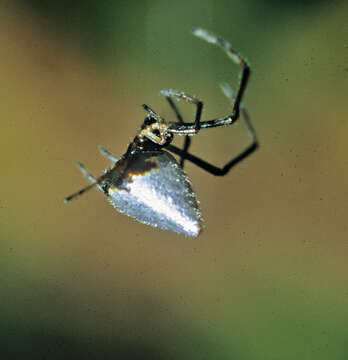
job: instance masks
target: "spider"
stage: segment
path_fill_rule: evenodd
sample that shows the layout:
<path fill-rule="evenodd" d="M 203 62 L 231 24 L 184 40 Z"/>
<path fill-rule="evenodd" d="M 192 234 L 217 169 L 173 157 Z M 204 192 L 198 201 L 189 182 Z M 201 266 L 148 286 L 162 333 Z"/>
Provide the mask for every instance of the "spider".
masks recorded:
<path fill-rule="evenodd" d="M 147 114 L 138 134 L 129 145 L 125 154 L 120 158 L 116 157 L 103 147 L 99 147 L 100 152 L 114 164 L 101 175 L 95 179 L 79 161 L 78 165 L 81 171 L 92 184 L 65 198 L 66 203 L 96 186 L 103 192 L 111 203 L 118 211 L 136 219 L 142 223 L 188 236 L 198 236 L 202 227 L 202 218 L 197 198 L 191 186 L 191 182 L 183 169 L 185 160 L 189 161 L 208 172 L 217 176 L 224 176 L 236 165 L 259 148 L 256 134 L 245 109 L 241 104 L 250 74 L 250 69 L 247 63 L 231 46 L 228 42 L 203 29 L 197 29 L 192 33 L 197 37 L 220 47 L 227 55 L 231 59 L 242 68 L 242 73 L 239 87 L 236 96 L 227 84 L 222 84 L 221 88 L 224 93 L 233 103 L 232 111 L 229 115 L 211 120 L 201 121 L 203 102 L 185 93 L 171 90 L 162 90 L 161 94 L 165 97 L 177 117 L 177 122 L 168 122 L 144 103 L 143 107 Z M 188 152 L 191 142 L 191 137 L 204 129 L 214 128 L 234 124 L 239 118 L 241 114 L 251 138 L 251 143 L 240 153 L 220 168 Z M 195 120 L 191 124 L 184 121 L 173 99 L 183 100 L 196 106 Z M 186 136 L 182 150 L 171 144 L 174 135 Z M 180 159 L 179 164 L 168 151 L 178 155 Z"/>

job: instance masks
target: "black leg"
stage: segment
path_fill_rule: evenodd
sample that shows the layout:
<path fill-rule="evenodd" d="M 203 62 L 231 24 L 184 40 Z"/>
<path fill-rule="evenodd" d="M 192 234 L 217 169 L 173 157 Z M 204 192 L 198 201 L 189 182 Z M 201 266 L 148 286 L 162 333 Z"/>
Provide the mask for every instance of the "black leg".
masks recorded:
<path fill-rule="evenodd" d="M 77 164 L 80 170 L 83 174 L 88 180 L 91 184 L 82 189 L 75 193 L 65 198 L 64 201 L 65 203 L 81 195 L 87 191 L 91 189 L 98 184 L 98 180 L 93 177 L 87 170 L 82 163 L 78 162 Z"/>
<path fill-rule="evenodd" d="M 221 118 L 200 122 L 200 128 L 203 129 L 224 126 L 233 124 L 239 117 L 241 103 L 248 81 L 250 74 L 250 69 L 247 63 L 231 46 L 227 41 L 201 29 L 195 29 L 194 35 L 206 41 L 222 48 L 229 58 L 242 67 L 242 72 L 240 84 L 235 97 L 234 95 L 234 102 L 231 114 Z M 194 130 L 196 127 L 196 121 L 195 123 L 175 124 L 171 124 L 170 131 L 175 134 L 183 135 L 190 134 L 195 134 Z"/>
<path fill-rule="evenodd" d="M 249 66 L 245 60 L 237 53 L 227 41 L 212 34 L 202 29 L 197 29 L 194 31 L 194 35 L 208 42 L 216 45 L 222 48 L 222 49 L 227 55 L 231 59 L 237 64 L 242 67 L 242 73 L 239 88 L 236 95 L 232 113 L 230 116 L 233 122 L 238 119 L 240 110 L 241 101 L 245 91 L 250 74 L 250 70 Z"/>
<path fill-rule="evenodd" d="M 99 184 L 106 178 L 111 170 L 111 169 L 107 171 L 96 179 L 93 175 L 89 173 L 82 163 L 78 162 L 77 164 L 79 168 L 83 175 L 87 178 L 90 183 L 91 184 L 87 186 L 73 194 L 65 198 L 64 201 L 66 203 L 78 197 L 96 186 L 101 190 L 102 190 Z M 107 156 L 109 156 L 105 154 L 111 154 L 105 150 L 105 149 L 101 147 L 100 151 Z M 111 155 L 112 156 L 112 160 L 115 158 Z"/>
<path fill-rule="evenodd" d="M 178 123 L 183 124 L 184 124 L 184 122 L 181 114 L 178 109 L 178 108 L 173 101 L 170 96 L 166 96 L 166 98 L 170 106 L 173 110 L 175 113 L 178 120 Z M 191 139 L 190 136 L 186 135 L 185 137 L 183 150 L 186 154 L 187 153 L 191 143 Z M 180 165 L 183 169 L 185 159 L 182 155 L 180 158 Z"/>
<path fill-rule="evenodd" d="M 245 124 L 250 135 L 252 139 L 252 141 L 250 145 L 221 168 L 220 168 L 205 161 L 172 145 L 168 145 L 166 148 L 176 154 L 190 161 L 199 167 L 214 175 L 219 176 L 223 176 L 227 174 L 231 169 L 233 167 L 249 156 L 251 154 L 257 149 L 259 145 L 255 131 L 250 121 L 247 113 L 245 109 L 241 107 L 241 110 Z"/>
<path fill-rule="evenodd" d="M 188 144 L 186 149 L 180 149 L 175 146 L 168 144 L 166 148 L 181 157 L 180 163 L 183 163 L 185 159 L 190 161 L 210 173 L 218 176 L 222 176 L 228 173 L 232 167 L 236 165 L 252 153 L 258 148 L 258 141 L 255 133 L 246 111 L 241 105 L 242 99 L 245 92 L 250 74 L 250 69 L 247 63 L 231 46 L 227 41 L 201 29 L 195 29 L 194 35 L 208 42 L 220 46 L 230 59 L 242 67 L 242 75 L 237 93 L 234 95 L 231 89 L 228 85 L 223 85 L 222 89 L 226 96 L 233 100 L 233 106 L 231 114 L 224 117 L 201 122 L 200 120 L 203 104 L 198 100 L 184 93 L 164 90 L 160 92 L 167 97 L 170 104 L 176 113 L 179 121 L 175 123 L 170 123 L 167 130 L 173 134 L 184 135 L 195 135 L 201 129 L 206 129 L 230 125 L 237 121 L 241 111 L 247 128 L 252 138 L 252 142 L 247 148 L 221 168 L 215 166 L 187 152 Z M 172 101 L 168 99 L 172 96 L 174 96 L 179 99 L 183 99 L 191 103 L 196 104 L 197 108 L 196 115 L 194 123 L 185 123 Z"/>
<path fill-rule="evenodd" d="M 181 132 L 175 132 L 180 135 L 193 135 L 197 134 L 201 127 L 201 120 L 200 122 L 203 107 L 203 103 L 199 100 L 183 92 L 178 92 L 171 90 L 161 90 L 160 93 L 168 98 L 171 97 L 175 97 L 179 100 L 182 99 L 197 106 L 196 107 L 195 123 L 186 124 L 185 122 L 171 123 L 170 122 L 169 131 L 174 133 L 175 131 L 171 131 L 174 129 L 180 128 Z"/>

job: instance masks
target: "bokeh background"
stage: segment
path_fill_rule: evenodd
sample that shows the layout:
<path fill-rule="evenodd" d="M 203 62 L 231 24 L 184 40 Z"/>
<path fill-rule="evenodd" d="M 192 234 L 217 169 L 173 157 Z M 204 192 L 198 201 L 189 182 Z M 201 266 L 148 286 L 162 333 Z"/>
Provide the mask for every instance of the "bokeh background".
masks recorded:
<path fill-rule="evenodd" d="M 347 141 L 348 45 L 348 3 L 344 1 L 278 1 L 274 0 L 222 1 L 54 1 L 14 0 L 0 2 L 0 114 L 1 118 L 0 153 L 1 168 L 0 209 L 0 350 L 2 359 L 324 359 L 348 359 L 348 179 Z M 190 164 L 186 168 L 199 199 L 205 220 L 205 230 L 198 239 L 190 239 L 145 226 L 115 211 L 98 191 L 92 191 L 74 202 L 63 204 L 63 198 L 87 184 L 75 165 L 80 159 L 92 173 L 98 175 L 109 162 L 98 153 L 97 146 L 102 144 L 117 156 L 122 155 L 145 117 L 141 104 L 146 103 L 168 119 L 175 119 L 158 90 L 170 88 L 186 91 L 204 100 L 204 120 L 227 114 L 231 107 L 218 88 L 219 82 L 228 81 L 236 90 L 240 70 L 218 49 L 189 35 L 196 26 L 206 28 L 228 39 L 249 61 L 253 72 L 244 101 L 260 139 L 261 148 L 224 178 L 215 177 Z M 243 124 L 202 132 L 193 139 L 192 152 L 221 166 L 246 145 L 248 138 Z M 194 112 L 192 106 L 179 102 L 186 120 L 192 120 Z"/>

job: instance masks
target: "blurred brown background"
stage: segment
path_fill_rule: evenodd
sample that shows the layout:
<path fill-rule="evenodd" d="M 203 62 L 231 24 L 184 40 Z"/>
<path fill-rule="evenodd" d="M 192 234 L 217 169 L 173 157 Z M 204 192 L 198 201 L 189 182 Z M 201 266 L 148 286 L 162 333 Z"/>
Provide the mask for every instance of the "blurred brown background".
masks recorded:
<path fill-rule="evenodd" d="M 0 243 L 0 325 L 1 359 L 317 359 L 348 359 L 348 272 L 347 177 L 348 3 L 344 1 L 152 1 L 17 1 L 0 1 L 1 136 Z M 193 37 L 190 33 L 196 27 L 206 28 L 228 39 L 250 62 L 253 73 L 244 101 L 261 141 L 261 149 L 224 178 L 214 177 L 187 163 L 186 169 L 200 198 L 206 229 L 198 239 L 190 239 L 148 227 L 114 211 L 99 191 L 93 191 L 65 206 L 63 198 L 87 184 L 75 165 L 79 159 L 97 176 L 109 163 L 97 151 L 97 145 L 104 145 L 117 156 L 124 153 L 129 142 L 135 135 L 145 116 L 140 104 L 145 103 L 170 120 L 174 118 L 158 90 L 170 88 L 186 91 L 205 100 L 204 119 L 227 114 L 230 106 L 218 89 L 219 82 L 228 81 L 236 89 L 240 69 L 228 60 L 220 50 Z M 192 152 L 221 165 L 246 145 L 249 140 L 242 124 L 204 132 L 193 138 Z M 186 121 L 193 119 L 194 109 L 181 102 Z"/>

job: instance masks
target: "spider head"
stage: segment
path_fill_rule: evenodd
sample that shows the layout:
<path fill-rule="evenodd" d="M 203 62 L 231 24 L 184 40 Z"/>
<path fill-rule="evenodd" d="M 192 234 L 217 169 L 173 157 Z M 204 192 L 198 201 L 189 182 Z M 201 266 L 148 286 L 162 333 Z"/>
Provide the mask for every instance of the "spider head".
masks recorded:
<path fill-rule="evenodd" d="M 142 125 L 139 133 L 137 137 L 140 141 L 140 142 L 144 142 L 144 140 L 150 140 L 154 144 L 159 145 L 161 148 L 171 143 L 173 139 L 173 133 L 169 131 L 169 126 L 164 119 L 158 116 L 154 117 L 151 113 L 145 119 Z"/>

